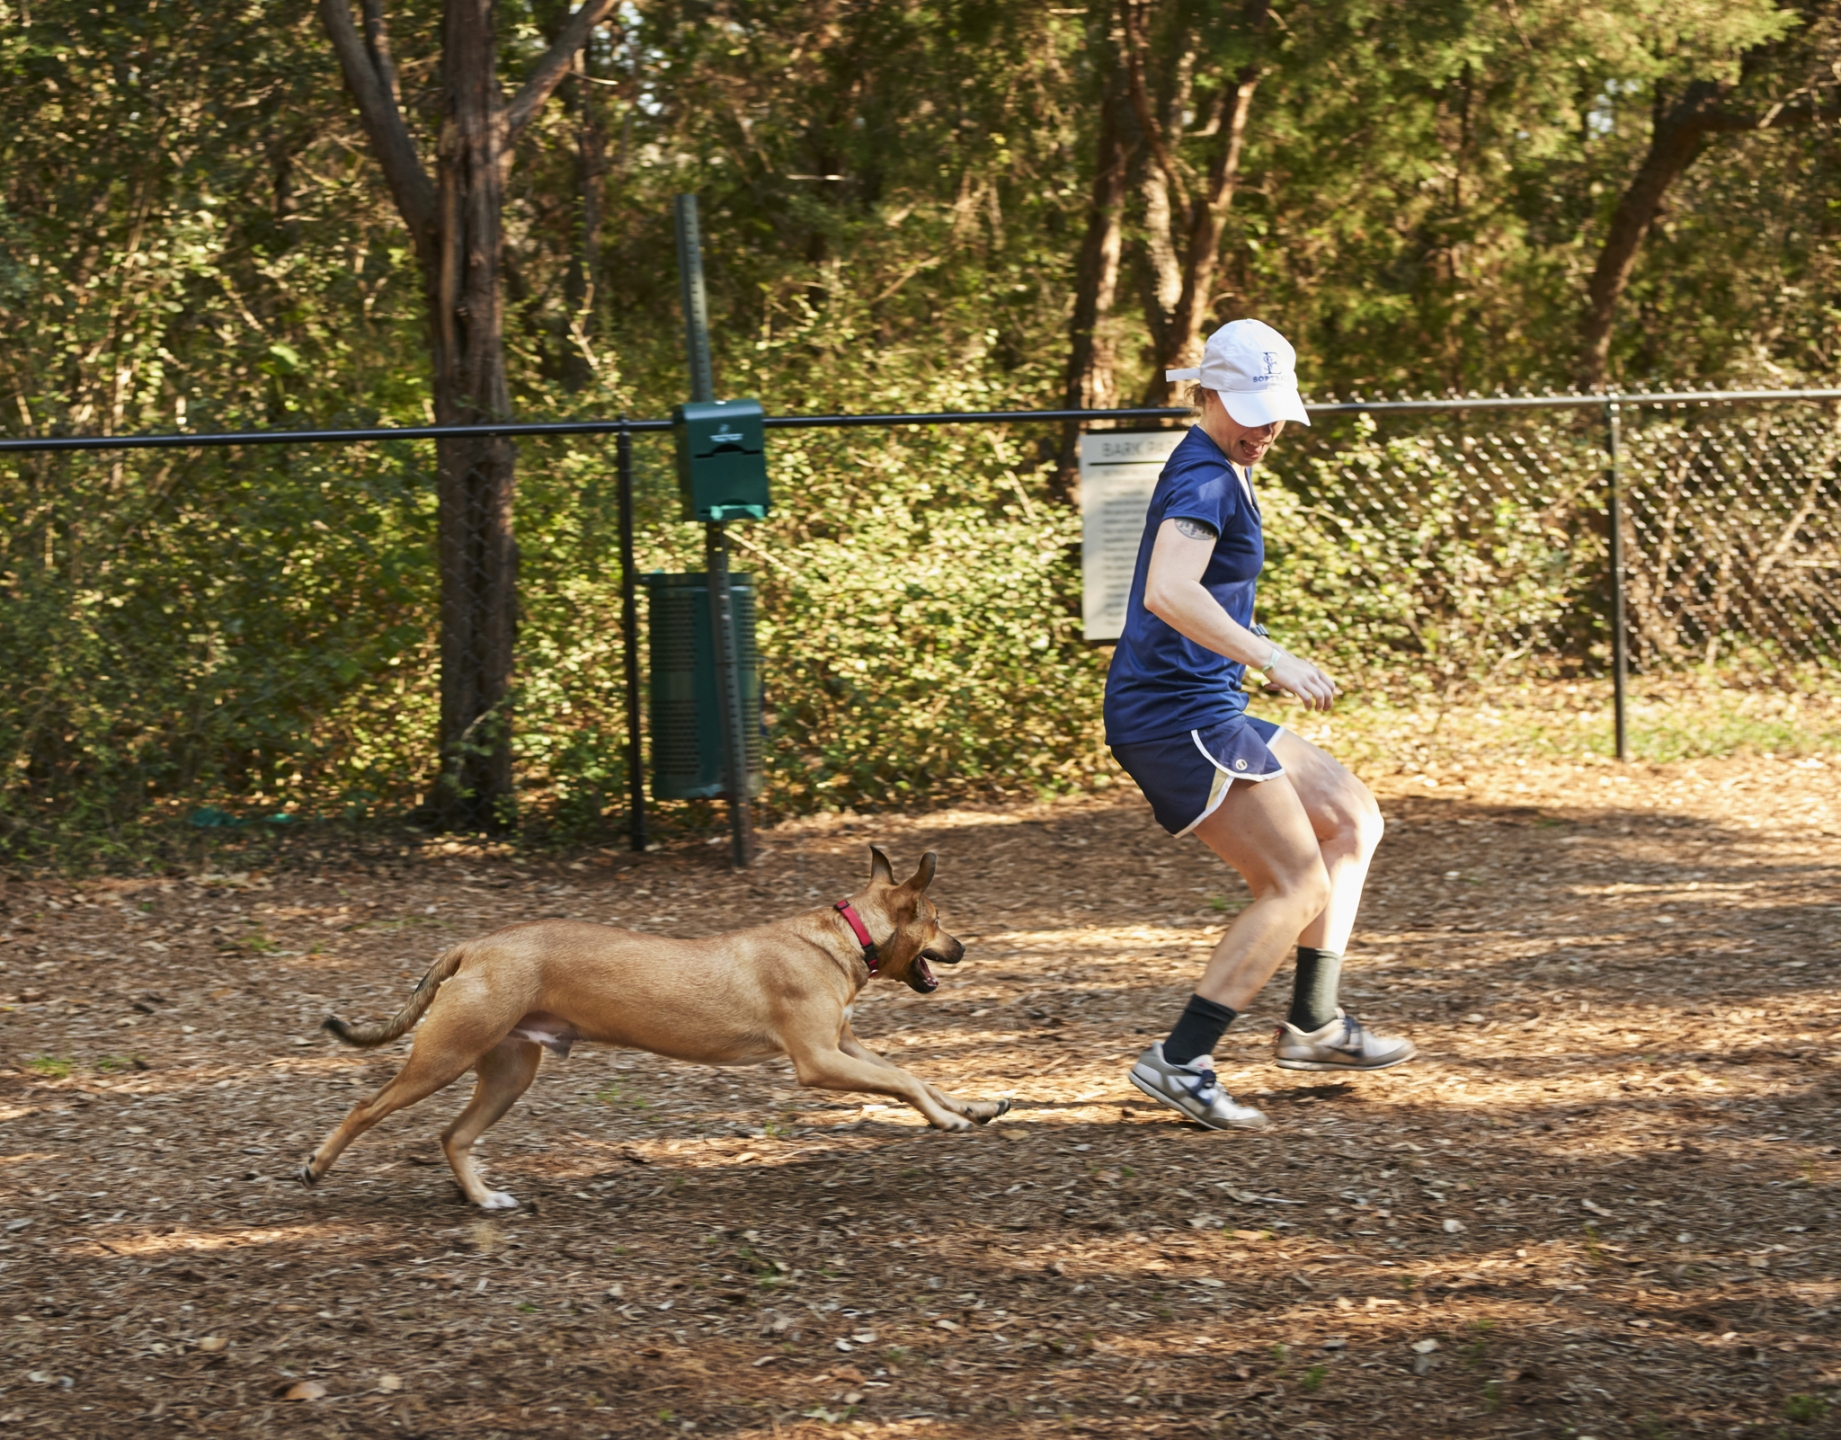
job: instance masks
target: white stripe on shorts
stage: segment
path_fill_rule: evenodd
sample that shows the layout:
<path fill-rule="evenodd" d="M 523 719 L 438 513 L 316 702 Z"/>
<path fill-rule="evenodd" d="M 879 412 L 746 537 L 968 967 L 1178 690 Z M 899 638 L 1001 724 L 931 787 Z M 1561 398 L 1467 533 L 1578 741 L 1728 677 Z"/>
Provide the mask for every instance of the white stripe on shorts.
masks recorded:
<path fill-rule="evenodd" d="M 1229 771 L 1207 751 L 1200 739 L 1199 730 L 1191 730 L 1192 741 L 1214 768 L 1215 774 L 1206 806 L 1196 818 L 1173 838 L 1182 838 L 1193 832 L 1215 812 L 1224 800 L 1232 784 L 1237 780 L 1256 783 L 1284 774 L 1282 764 L 1278 769 L 1256 776 L 1237 774 Z M 1285 731 L 1280 726 L 1273 736 L 1274 741 Z"/>

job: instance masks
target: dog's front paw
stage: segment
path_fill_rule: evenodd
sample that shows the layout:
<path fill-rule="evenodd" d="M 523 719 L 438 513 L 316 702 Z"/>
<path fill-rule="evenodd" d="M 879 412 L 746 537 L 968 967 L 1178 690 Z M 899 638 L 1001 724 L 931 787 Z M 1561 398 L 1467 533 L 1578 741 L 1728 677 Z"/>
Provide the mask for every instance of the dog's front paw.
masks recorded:
<path fill-rule="evenodd" d="M 996 1101 L 976 1102 L 969 1109 L 970 1116 L 977 1124 L 985 1124 L 1007 1113 L 1011 1107 L 1011 1099 L 1003 1098 Z"/>
<path fill-rule="evenodd" d="M 969 1120 L 957 1115 L 948 1115 L 943 1122 L 936 1122 L 936 1127 L 951 1133 L 961 1133 L 973 1129 L 973 1123 Z"/>
<path fill-rule="evenodd" d="M 488 1212 L 503 1211 L 519 1208 L 519 1202 L 510 1193 L 501 1191 L 489 1191 L 479 1203 L 479 1208 Z"/>

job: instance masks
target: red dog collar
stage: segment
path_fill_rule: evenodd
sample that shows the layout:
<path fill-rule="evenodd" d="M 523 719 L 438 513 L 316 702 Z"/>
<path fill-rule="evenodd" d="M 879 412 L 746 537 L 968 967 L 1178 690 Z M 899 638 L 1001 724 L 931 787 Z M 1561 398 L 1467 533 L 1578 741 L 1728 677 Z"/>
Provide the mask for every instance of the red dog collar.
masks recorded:
<path fill-rule="evenodd" d="M 880 961 L 878 949 L 862 920 L 848 900 L 841 900 L 834 903 L 834 908 L 847 922 L 861 947 L 872 979 L 878 974 Z"/>

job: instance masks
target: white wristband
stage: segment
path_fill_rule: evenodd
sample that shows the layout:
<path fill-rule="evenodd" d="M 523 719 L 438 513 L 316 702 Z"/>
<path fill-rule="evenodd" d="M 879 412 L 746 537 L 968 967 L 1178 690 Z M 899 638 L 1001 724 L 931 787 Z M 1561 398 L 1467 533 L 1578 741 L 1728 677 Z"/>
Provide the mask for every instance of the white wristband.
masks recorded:
<path fill-rule="evenodd" d="M 1269 674 L 1278 659 L 1284 652 L 1274 643 L 1266 662 L 1255 667 L 1263 673 Z"/>

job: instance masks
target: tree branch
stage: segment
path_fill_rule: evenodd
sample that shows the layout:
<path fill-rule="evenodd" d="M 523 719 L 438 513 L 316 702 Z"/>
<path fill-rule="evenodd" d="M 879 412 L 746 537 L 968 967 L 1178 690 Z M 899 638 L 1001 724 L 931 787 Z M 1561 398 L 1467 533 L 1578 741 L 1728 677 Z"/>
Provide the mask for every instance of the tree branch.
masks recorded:
<path fill-rule="evenodd" d="M 1178 208 L 1186 212 L 1190 204 L 1187 186 L 1175 159 L 1166 146 L 1162 129 L 1151 109 L 1143 78 L 1142 53 L 1133 0 L 1120 0 L 1129 96 L 1143 133 L 1157 163 L 1176 195 Z"/>
<path fill-rule="evenodd" d="M 365 40 L 379 78 L 390 98 L 400 112 L 401 94 L 391 50 L 387 23 L 379 0 L 361 0 L 364 16 Z"/>
<path fill-rule="evenodd" d="M 1657 117 L 1647 153 L 1614 208 L 1600 254 L 1587 287 L 1587 302 L 1581 321 L 1581 351 L 1576 383 L 1584 390 L 1597 390 L 1606 380 L 1612 334 L 1617 308 L 1630 278 L 1642 244 L 1671 187 L 1694 162 L 1710 135 L 1796 128 L 1841 117 L 1841 102 L 1777 105 L 1760 112 L 1733 112 L 1721 104 L 1727 89 L 1717 82 L 1702 80 L 1691 83 L 1679 100 Z"/>
<path fill-rule="evenodd" d="M 1710 112 L 1705 116 L 1704 127 L 1708 132 L 1727 133 L 1740 133 L 1801 128 L 1820 122 L 1833 122 L 1841 118 L 1841 97 L 1826 104 L 1775 105 L 1762 112 L 1738 113 L 1722 110 Z"/>
<path fill-rule="evenodd" d="M 505 112 L 504 152 L 508 157 L 520 134 L 567 74 L 574 56 L 587 42 L 589 35 L 615 8 L 617 0 L 583 0 L 582 5 L 571 16 L 550 48 L 534 67 Z"/>
<path fill-rule="evenodd" d="M 354 95 L 365 131 L 391 190 L 394 201 L 421 254 L 432 242 L 436 219 L 436 190 L 420 159 L 397 102 L 394 68 L 389 57 L 387 32 L 375 0 L 366 0 L 366 26 L 371 43 L 360 37 L 347 0 L 319 0 L 320 15 L 349 88 Z"/>

